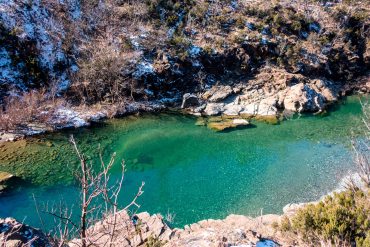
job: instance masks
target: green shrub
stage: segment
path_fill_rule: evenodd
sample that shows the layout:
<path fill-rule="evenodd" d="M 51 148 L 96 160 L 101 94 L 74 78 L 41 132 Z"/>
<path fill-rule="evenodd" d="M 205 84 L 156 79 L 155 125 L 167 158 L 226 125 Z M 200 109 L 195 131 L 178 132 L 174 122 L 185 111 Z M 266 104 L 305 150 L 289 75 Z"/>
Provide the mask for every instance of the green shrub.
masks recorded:
<path fill-rule="evenodd" d="M 178 47 L 187 47 L 190 43 L 184 36 L 178 35 L 174 35 L 172 39 L 170 40 L 170 44 Z"/>
<path fill-rule="evenodd" d="M 291 226 L 291 230 L 299 234 L 303 240 L 312 244 L 318 243 L 320 240 L 324 240 L 328 243 L 334 244 L 338 244 L 346 246 L 354 242 L 358 243 L 358 246 L 369 246 L 370 234 L 370 196 L 368 192 L 347 190 L 327 197 L 318 204 L 310 204 L 299 210 L 291 220 L 284 220 L 281 224 L 281 230 L 289 231 L 289 226 Z"/>
<path fill-rule="evenodd" d="M 168 16 L 167 20 L 166 20 L 168 25 L 171 26 L 175 25 L 178 20 L 178 16 L 175 14 L 171 14 L 173 15 Z"/>
<path fill-rule="evenodd" d="M 165 242 L 162 241 L 157 238 L 159 237 L 153 237 L 152 235 L 150 236 L 149 237 L 146 243 L 145 242 L 145 247 L 159 247 L 164 246 Z"/>
<path fill-rule="evenodd" d="M 281 221 L 280 226 L 280 230 L 284 232 L 290 231 L 291 229 L 291 224 L 289 218 L 286 216 L 284 216 Z"/>

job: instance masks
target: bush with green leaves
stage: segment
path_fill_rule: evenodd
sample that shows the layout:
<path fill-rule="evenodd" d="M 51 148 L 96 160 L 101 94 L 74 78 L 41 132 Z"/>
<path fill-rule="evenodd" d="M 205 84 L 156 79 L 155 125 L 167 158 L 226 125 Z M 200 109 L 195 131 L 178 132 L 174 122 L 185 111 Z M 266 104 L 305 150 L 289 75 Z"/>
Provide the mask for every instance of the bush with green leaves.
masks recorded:
<path fill-rule="evenodd" d="M 285 232 L 292 231 L 300 236 L 305 243 L 315 244 L 326 243 L 327 245 L 342 246 L 370 246 L 370 195 L 369 191 L 365 192 L 359 189 L 348 190 L 328 196 L 323 200 L 316 204 L 309 204 L 301 209 L 290 219 L 286 219 L 280 224 L 280 229 Z"/>

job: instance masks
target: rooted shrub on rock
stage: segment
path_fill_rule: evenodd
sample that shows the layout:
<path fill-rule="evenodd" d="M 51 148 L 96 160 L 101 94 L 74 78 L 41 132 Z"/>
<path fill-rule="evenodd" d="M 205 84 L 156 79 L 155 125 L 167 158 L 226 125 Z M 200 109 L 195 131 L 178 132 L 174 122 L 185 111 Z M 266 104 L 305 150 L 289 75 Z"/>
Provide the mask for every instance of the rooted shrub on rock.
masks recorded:
<path fill-rule="evenodd" d="M 316 204 L 310 204 L 299 210 L 291 219 L 286 219 L 280 226 L 282 231 L 291 231 L 299 235 L 302 240 L 306 243 L 329 246 L 355 246 L 370 246 L 370 193 L 358 189 L 356 190 L 349 190 L 326 197 L 324 200 Z"/>

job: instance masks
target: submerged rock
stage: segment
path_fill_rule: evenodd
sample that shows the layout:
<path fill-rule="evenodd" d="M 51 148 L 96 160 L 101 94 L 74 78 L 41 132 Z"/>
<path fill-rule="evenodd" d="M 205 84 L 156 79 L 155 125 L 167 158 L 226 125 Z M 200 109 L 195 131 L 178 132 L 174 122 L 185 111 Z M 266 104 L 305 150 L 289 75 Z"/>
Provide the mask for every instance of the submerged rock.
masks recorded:
<path fill-rule="evenodd" d="M 224 120 L 216 122 L 209 122 L 208 125 L 209 128 L 214 130 L 217 131 L 223 131 L 227 129 L 229 129 L 236 128 L 241 126 L 245 126 L 249 125 L 249 122 L 247 120 L 243 119 L 224 119 Z"/>
<path fill-rule="evenodd" d="M 206 119 L 201 117 L 199 118 L 198 118 L 195 124 L 197 126 L 205 126 L 206 124 Z"/>
<path fill-rule="evenodd" d="M 0 171 L 0 194 L 8 188 L 11 184 L 12 180 L 16 179 L 14 178 L 16 177 L 12 174 L 7 172 L 4 172 Z"/>

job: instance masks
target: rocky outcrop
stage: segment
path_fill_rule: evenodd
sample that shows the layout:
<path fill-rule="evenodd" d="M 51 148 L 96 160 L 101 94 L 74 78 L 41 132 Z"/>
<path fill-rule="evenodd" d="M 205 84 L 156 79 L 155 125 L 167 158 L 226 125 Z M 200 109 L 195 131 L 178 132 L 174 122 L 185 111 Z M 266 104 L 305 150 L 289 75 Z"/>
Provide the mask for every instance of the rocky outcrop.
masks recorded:
<path fill-rule="evenodd" d="M 204 220 L 190 225 L 186 225 L 183 229 L 175 228 L 173 229 L 169 228 L 160 215 L 150 215 L 145 212 L 131 217 L 124 211 L 117 212 L 117 222 L 113 239 L 113 246 L 127 247 L 136 246 L 161 246 L 172 247 L 176 246 L 187 247 L 195 246 L 199 247 L 238 246 L 256 246 L 259 242 L 269 240 L 273 243 L 286 244 L 289 242 L 276 232 L 272 225 L 275 222 L 280 222 L 281 215 L 265 215 L 260 217 L 254 218 L 238 215 L 229 215 L 225 220 Z M 97 223 L 88 229 L 89 241 L 94 242 L 94 246 L 104 246 L 111 241 L 110 237 L 113 219 L 111 215 L 109 218 Z M 80 239 L 74 239 L 67 244 L 71 247 L 77 247 L 80 243 Z"/>
<path fill-rule="evenodd" d="M 306 84 L 301 83 L 290 87 L 285 96 L 283 104 L 284 104 L 284 109 L 289 111 L 296 112 L 313 112 L 322 111 L 324 108 L 324 103 L 325 99 L 323 96 Z"/>
<path fill-rule="evenodd" d="M 56 242 L 55 242 L 45 234 L 41 231 L 25 224 L 23 224 L 14 219 L 10 218 L 0 219 L 0 246 L 13 247 L 30 246 L 45 247 L 58 246 Z"/>
<path fill-rule="evenodd" d="M 213 87 L 209 90 L 205 92 L 202 96 L 202 98 L 209 101 L 210 102 L 217 102 L 221 101 L 225 99 L 233 93 L 233 88 L 232 90 L 231 86 L 227 85 L 228 86 L 215 86 Z"/>
<path fill-rule="evenodd" d="M 151 242 L 164 243 L 169 240 L 172 233 L 172 231 L 165 223 L 161 215 L 158 214 L 150 215 L 146 212 L 140 213 L 131 218 L 126 211 L 123 210 L 116 213 L 116 220 L 112 215 L 102 221 L 100 221 L 88 229 L 87 233 L 88 237 L 88 243 L 94 243 L 94 246 L 105 246 L 112 241 L 113 246 L 120 247 L 145 246 L 145 243 Z M 74 239 L 67 244 L 71 247 L 77 247 L 81 245 L 81 239 Z M 116 222 L 115 227 L 114 226 L 113 222 Z"/>
<path fill-rule="evenodd" d="M 166 247 L 175 246 L 184 246 L 188 247 L 192 246 L 203 247 L 234 246 L 255 246 L 259 244 L 262 245 L 263 241 L 270 240 L 270 246 L 288 245 L 287 241 L 282 238 L 275 230 L 272 226 L 272 222 L 280 222 L 280 216 L 276 215 L 265 215 L 260 217 L 254 218 L 238 215 L 229 215 L 225 220 L 204 220 L 184 227 L 184 229 L 174 229 L 171 238 L 165 245 Z"/>
<path fill-rule="evenodd" d="M 239 116 L 246 118 L 255 117 L 259 118 L 268 117 L 278 117 L 282 111 L 297 112 L 319 112 L 325 110 L 327 105 L 337 100 L 339 94 L 338 85 L 332 82 L 326 80 L 316 79 L 310 80 L 299 74 L 293 74 L 281 69 L 270 67 L 264 67 L 256 78 L 245 82 L 241 82 L 231 86 L 215 86 L 203 93 L 202 98 L 205 102 L 205 108 L 200 113 L 206 116 L 212 116 L 223 115 L 236 117 Z M 190 112 L 195 112 L 194 108 L 188 107 Z"/>
<path fill-rule="evenodd" d="M 153 109 L 152 105 L 158 103 L 163 107 L 186 108 L 186 112 L 197 115 L 224 115 L 242 118 L 277 119 L 281 111 L 300 112 L 315 112 L 324 110 L 329 103 L 335 101 L 338 97 L 354 90 L 369 92 L 370 84 L 358 82 L 357 77 L 368 76 L 369 60 L 369 11 L 363 3 L 344 3 L 349 8 L 337 8 L 343 5 L 334 2 L 328 7 L 315 2 L 310 4 L 311 13 L 302 13 L 300 6 L 305 3 L 299 0 L 296 5 L 286 0 L 273 3 L 260 0 L 234 3 L 199 0 L 196 5 L 188 1 L 173 5 L 158 1 L 148 4 L 137 1 L 129 2 L 119 1 L 91 6 L 88 2 L 70 1 L 65 3 L 37 1 L 32 2 L 6 1 L 0 4 L 0 32 L 4 37 L 0 51 L 0 103 L 4 104 L 5 96 L 19 96 L 31 90 L 39 90 L 47 98 L 62 97 L 68 108 L 48 107 L 44 115 L 52 114 L 49 129 L 38 122 L 35 116 L 3 130 L 12 135 L 0 137 L 0 141 L 14 139 L 20 136 L 40 133 L 46 130 L 85 126 L 96 120 L 135 111 L 137 104 L 141 104 L 139 111 Z M 140 10 L 135 16 L 144 22 L 131 23 L 137 4 Z M 101 39 L 92 38 L 98 26 Z M 105 108 L 94 113 L 95 107 Z M 342 25 L 333 25 L 339 21 Z M 214 11 L 211 16 L 206 13 Z"/>

